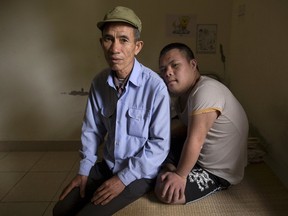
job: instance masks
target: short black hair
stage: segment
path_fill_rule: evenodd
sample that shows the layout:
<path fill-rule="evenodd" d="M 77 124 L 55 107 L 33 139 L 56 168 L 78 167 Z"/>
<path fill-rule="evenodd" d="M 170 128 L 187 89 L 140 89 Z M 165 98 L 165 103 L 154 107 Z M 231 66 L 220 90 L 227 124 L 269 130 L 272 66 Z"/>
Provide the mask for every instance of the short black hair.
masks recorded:
<path fill-rule="evenodd" d="M 163 48 L 162 49 L 160 52 L 159 59 L 160 61 L 160 58 L 168 52 L 173 49 L 177 49 L 185 55 L 188 61 L 193 60 L 191 59 L 195 59 L 194 53 L 193 53 L 192 49 L 185 44 L 177 42 L 173 43 L 171 43 L 167 45 Z M 199 70 L 198 66 L 197 64 L 197 69 Z"/>

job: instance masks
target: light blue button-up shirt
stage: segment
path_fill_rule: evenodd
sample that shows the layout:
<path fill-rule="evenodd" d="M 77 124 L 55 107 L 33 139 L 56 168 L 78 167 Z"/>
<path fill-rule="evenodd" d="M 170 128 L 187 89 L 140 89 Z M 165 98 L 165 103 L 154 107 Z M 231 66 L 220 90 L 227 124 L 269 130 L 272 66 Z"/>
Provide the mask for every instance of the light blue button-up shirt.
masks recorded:
<path fill-rule="evenodd" d="M 85 117 L 83 122 L 81 139 L 82 143 L 80 168 L 79 174 L 87 176 L 91 168 L 95 163 L 98 157 L 97 152 L 100 144 L 104 143 L 104 152 L 103 157 L 106 162 L 113 173 L 117 174 L 122 182 L 126 185 L 137 179 L 144 178 L 154 178 L 159 170 L 159 167 L 166 157 L 168 153 L 170 144 L 170 98 L 165 84 L 161 78 L 154 72 L 141 64 L 135 59 L 134 66 L 122 96 L 118 97 L 111 70 L 107 69 L 96 76 L 92 83 L 86 109 Z M 107 135 L 107 139 L 103 138 Z"/>

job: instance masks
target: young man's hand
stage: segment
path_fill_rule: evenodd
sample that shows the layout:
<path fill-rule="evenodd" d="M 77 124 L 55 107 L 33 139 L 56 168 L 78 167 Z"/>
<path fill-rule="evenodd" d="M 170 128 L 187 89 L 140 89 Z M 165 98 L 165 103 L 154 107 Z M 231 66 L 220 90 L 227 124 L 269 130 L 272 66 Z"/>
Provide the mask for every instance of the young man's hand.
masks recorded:
<path fill-rule="evenodd" d="M 168 171 L 169 172 L 164 172 L 159 174 L 156 185 L 157 185 L 157 188 L 155 188 L 155 192 L 158 198 L 164 202 L 166 203 L 175 204 L 180 204 L 185 203 L 185 196 L 186 180 L 187 179 L 180 176 L 174 172 Z"/>

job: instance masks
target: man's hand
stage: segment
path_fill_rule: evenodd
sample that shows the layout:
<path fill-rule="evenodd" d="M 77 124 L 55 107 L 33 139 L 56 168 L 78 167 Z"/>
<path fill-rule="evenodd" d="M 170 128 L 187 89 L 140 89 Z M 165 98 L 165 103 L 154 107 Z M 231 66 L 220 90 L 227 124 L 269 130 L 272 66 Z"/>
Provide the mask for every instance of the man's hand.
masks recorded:
<path fill-rule="evenodd" d="M 117 175 L 111 178 L 103 183 L 95 192 L 93 197 L 90 201 L 96 205 L 99 204 L 104 205 L 108 203 L 114 198 L 120 194 L 125 188 L 125 186 L 122 182 Z"/>
<path fill-rule="evenodd" d="M 159 175 L 157 181 L 157 185 L 160 186 L 156 189 L 157 191 L 156 192 L 160 198 L 162 200 L 167 203 L 175 204 L 184 203 L 185 201 L 185 196 L 186 178 L 184 178 L 180 176 L 174 172 L 166 172 Z"/>
<path fill-rule="evenodd" d="M 76 187 L 80 187 L 80 196 L 83 198 L 85 195 L 85 190 L 87 182 L 88 177 L 87 176 L 77 175 L 64 189 L 61 194 L 59 198 L 59 200 L 63 200 L 67 195 L 70 191 Z"/>

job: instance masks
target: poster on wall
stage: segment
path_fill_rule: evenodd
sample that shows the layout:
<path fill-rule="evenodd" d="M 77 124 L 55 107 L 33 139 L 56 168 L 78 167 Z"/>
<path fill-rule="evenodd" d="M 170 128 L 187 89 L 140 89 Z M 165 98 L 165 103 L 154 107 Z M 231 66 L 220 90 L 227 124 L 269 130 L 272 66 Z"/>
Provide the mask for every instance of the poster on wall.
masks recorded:
<path fill-rule="evenodd" d="M 176 15 L 169 14 L 167 17 L 166 21 L 167 21 L 166 27 L 167 35 L 170 36 L 179 36 L 190 37 L 195 35 L 196 17 L 195 15 L 187 14 L 180 15 Z"/>
<path fill-rule="evenodd" d="M 196 45 L 196 49 L 197 53 L 216 53 L 216 48 L 217 30 L 217 25 L 215 24 L 198 24 L 197 27 Z"/>

